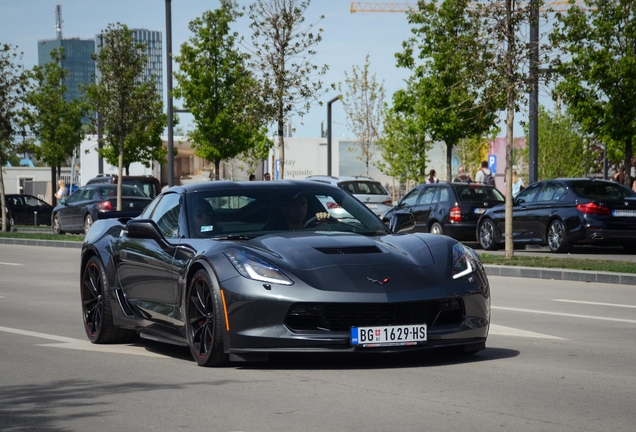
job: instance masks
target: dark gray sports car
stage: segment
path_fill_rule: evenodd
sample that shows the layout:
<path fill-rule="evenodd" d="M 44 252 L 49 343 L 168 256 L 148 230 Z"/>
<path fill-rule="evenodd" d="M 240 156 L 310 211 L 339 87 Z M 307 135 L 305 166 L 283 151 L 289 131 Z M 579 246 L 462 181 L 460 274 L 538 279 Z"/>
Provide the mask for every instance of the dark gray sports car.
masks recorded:
<path fill-rule="evenodd" d="M 157 196 L 138 218 L 97 220 L 86 236 L 81 255 L 81 299 L 86 333 L 92 343 L 124 343 L 143 337 L 188 346 L 199 366 L 216 366 L 231 361 L 266 360 L 269 353 L 302 352 L 392 352 L 448 347 L 457 352 L 473 353 L 484 349 L 490 324 L 490 294 L 488 280 L 475 251 L 446 236 L 405 233 L 414 226 L 413 216 L 408 212 L 392 214 L 390 230 L 374 213 L 344 190 L 337 187 L 308 181 L 278 181 L 274 182 L 207 182 L 172 188 Z M 340 206 L 348 217 L 334 218 L 323 203 Z"/>

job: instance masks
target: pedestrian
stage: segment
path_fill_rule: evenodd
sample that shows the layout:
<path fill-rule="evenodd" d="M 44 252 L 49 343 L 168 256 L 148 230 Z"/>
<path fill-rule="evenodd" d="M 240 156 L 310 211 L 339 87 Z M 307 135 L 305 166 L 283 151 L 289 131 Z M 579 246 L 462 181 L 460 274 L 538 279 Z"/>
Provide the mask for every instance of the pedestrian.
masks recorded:
<path fill-rule="evenodd" d="M 480 170 L 477 172 L 475 182 L 494 186 L 495 184 L 494 177 L 492 173 L 488 167 L 488 161 L 484 160 L 481 164 Z"/>
<path fill-rule="evenodd" d="M 429 173 L 429 176 L 426 181 L 427 184 L 434 183 L 439 183 L 439 181 L 436 177 L 436 171 L 432 169 Z"/>
<path fill-rule="evenodd" d="M 255 174 L 250 174 L 249 177 L 249 181 L 255 181 L 256 179 L 256 178 Z"/>
<path fill-rule="evenodd" d="M 270 181 L 271 179 L 271 177 L 269 173 L 265 173 L 264 176 L 264 180 L 266 181 Z"/>
<path fill-rule="evenodd" d="M 458 174 L 453 181 L 456 182 L 463 182 L 468 183 L 472 182 L 472 180 L 470 176 L 465 173 L 465 170 L 463 166 L 459 166 L 458 169 Z"/>
<path fill-rule="evenodd" d="M 68 195 L 66 186 L 64 181 L 65 180 L 59 179 L 57 183 L 58 183 L 58 190 L 55 194 L 56 199 L 58 200 L 65 199 Z"/>

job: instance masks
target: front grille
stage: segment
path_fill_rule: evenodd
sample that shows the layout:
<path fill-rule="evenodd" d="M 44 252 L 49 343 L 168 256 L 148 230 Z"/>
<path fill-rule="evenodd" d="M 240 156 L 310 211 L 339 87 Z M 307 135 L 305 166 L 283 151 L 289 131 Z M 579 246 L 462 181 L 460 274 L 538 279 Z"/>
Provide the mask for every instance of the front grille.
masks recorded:
<path fill-rule="evenodd" d="M 291 331 L 322 331 L 343 332 L 348 331 L 353 326 L 379 326 L 421 324 L 426 323 L 430 328 L 439 325 L 457 324 L 461 322 L 464 316 L 463 304 L 460 299 L 443 299 L 439 300 L 397 303 L 350 304 L 332 303 L 299 303 L 292 306 L 287 315 L 285 323 Z"/>

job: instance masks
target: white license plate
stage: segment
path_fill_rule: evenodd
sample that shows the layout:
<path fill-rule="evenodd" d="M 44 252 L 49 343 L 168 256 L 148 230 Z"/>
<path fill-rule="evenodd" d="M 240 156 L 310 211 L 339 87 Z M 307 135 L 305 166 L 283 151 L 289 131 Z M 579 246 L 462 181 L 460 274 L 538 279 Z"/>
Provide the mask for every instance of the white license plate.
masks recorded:
<path fill-rule="evenodd" d="M 487 210 L 484 208 L 474 208 L 474 213 L 477 214 L 482 214 Z"/>
<path fill-rule="evenodd" d="M 377 207 L 377 204 L 366 204 L 368 208 L 373 209 L 377 209 L 378 205 Z"/>
<path fill-rule="evenodd" d="M 616 217 L 636 217 L 636 210 L 612 210 L 612 215 Z"/>
<path fill-rule="evenodd" d="M 356 346 L 372 347 L 385 346 L 414 345 L 427 341 L 427 324 L 421 324 L 417 325 L 409 325 L 376 327 L 351 327 L 351 345 Z"/>

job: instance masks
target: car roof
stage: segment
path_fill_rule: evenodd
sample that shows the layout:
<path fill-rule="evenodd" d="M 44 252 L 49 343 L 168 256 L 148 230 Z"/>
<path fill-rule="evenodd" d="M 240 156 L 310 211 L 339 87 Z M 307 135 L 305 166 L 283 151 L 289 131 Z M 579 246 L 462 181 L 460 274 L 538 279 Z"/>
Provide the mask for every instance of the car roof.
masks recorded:
<path fill-rule="evenodd" d="M 227 190 L 229 191 L 239 189 L 252 189 L 256 190 L 271 189 L 280 189 L 296 187 L 313 188 L 332 188 L 341 191 L 337 186 L 321 182 L 302 180 L 285 180 L 263 181 L 241 181 L 237 182 L 222 180 L 220 181 L 210 181 L 191 183 L 185 185 L 175 186 L 164 191 L 164 193 L 170 191 L 191 193 L 192 192 L 212 190 Z"/>
<path fill-rule="evenodd" d="M 367 181 L 380 182 L 372 178 L 363 176 L 341 176 L 337 177 L 333 176 L 328 176 L 316 175 L 314 176 L 309 176 L 304 179 L 306 180 L 315 181 L 328 182 L 334 184 L 344 181 Z"/>

